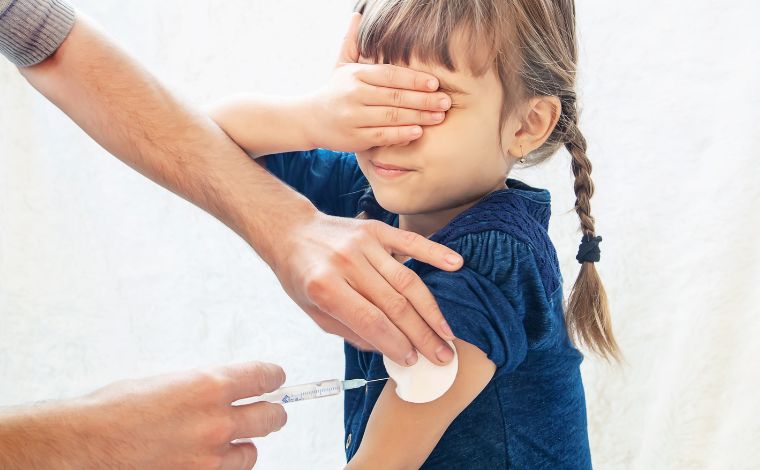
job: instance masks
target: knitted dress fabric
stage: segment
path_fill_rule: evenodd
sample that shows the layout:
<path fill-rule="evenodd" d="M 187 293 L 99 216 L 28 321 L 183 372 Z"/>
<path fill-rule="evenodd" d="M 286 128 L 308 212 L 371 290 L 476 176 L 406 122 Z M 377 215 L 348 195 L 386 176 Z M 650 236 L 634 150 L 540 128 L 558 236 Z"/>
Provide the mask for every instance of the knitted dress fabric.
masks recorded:
<path fill-rule="evenodd" d="M 414 260 L 405 263 L 425 282 L 457 337 L 480 348 L 496 366 L 495 375 L 483 391 L 451 424 L 422 467 L 439 469 L 454 468 L 562 468 L 583 469 L 591 467 L 583 386 L 579 368 L 582 356 L 569 340 L 564 323 L 562 281 L 555 249 L 548 235 L 550 196 L 548 191 L 531 187 L 515 179 L 507 179 L 507 188 L 489 194 L 478 203 L 457 216 L 430 238 L 462 254 L 465 261 L 463 268 L 456 272 L 446 272 Z M 316 150 L 265 156 L 268 170 L 307 197 L 324 213 L 342 217 L 354 217 L 361 213 L 398 227 L 398 216 L 384 210 L 377 202 L 353 154 Z M 349 461 L 359 448 L 370 415 L 383 387 L 381 383 L 370 385 L 364 390 L 345 392 L 344 415 L 346 456 Z M 345 343 L 346 378 L 380 379 L 388 376 L 380 354 L 360 351 Z"/>

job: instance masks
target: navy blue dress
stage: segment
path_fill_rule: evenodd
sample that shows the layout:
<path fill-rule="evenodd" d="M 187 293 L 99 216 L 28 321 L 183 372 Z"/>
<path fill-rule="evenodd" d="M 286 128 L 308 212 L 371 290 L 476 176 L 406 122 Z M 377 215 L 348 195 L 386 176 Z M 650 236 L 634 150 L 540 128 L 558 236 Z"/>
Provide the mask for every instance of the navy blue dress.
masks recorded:
<path fill-rule="evenodd" d="M 427 285 L 456 336 L 480 348 L 496 365 L 495 375 L 483 391 L 450 425 L 422 468 L 481 469 L 513 468 L 584 469 L 591 468 L 584 393 L 579 366 L 583 357 L 569 340 L 564 323 L 562 281 L 555 250 L 547 232 L 550 215 L 550 196 L 547 190 L 533 188 L 515 179 L 507 179 L 507 189 L 494 192 L 455 218 L 430 238 L 461 253 L 466 263 L 460 271 L 449 273 L 411 259 L 407 264 Z M 353 154 L 316 150 L 265 156 L 268 170 L 311 200 L 319 210 L 331 215 L 353 218 L 364 210 L 371 217 L 397 226 L 397 216 L 387 212 L 377 204 Z M 371 412 L 383 388 L 381 384 L 345 393 L 344 411 L 346 457 L 349 461 L 359 448 Z M 360 351 L 345 344 L 346 379 L 363 378 L 369 380 L 387 377 L 381 354 Z"/>

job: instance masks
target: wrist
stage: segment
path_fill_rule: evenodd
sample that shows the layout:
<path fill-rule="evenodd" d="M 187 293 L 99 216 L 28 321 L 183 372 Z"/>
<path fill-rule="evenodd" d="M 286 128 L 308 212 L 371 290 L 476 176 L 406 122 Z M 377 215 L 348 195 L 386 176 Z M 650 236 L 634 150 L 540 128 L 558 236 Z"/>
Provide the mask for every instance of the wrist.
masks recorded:
<path fill-rule="evenodd" d="M 321 213 L 308 199 L 287 189 L 287 200 L 280 200 L 276 206 L 270 205 L 265 213 L 258 213 L 258 220 L 249 220 L 243 233 L 243 237 L 246 241 L 272 269 L 276 273 L 291 253 L 293 241 L 299 239 L 299 234 L 303 233 L 303 227 L 312 223 L 318 219 Z"/>
<path fill-rule="evenodd" d="M 294 123 L 303 144 L 303 150 L 309 150 L 322 147 L 319 143 L 319 134 L 315 131 L 319 128 L 316 122 L 316 116 L 320 116 L 318 94 L 315 93 L 297 98 L 291 104 L 289 119 L 290 123 Z"/>

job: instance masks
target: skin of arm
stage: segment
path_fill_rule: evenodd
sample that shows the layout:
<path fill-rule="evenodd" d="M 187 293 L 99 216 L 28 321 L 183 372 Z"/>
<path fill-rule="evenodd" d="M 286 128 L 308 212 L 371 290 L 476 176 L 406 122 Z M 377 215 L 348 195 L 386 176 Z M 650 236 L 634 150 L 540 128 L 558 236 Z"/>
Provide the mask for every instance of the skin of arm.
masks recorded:
<path fill-rule="evenodd" d="M 349 271 L 347 260 L 359 258 L 369 245 L 383 251 L 391 262 L 390 252 L 405 253 L 449 271 L 461 267 L 461 256 L 429 241 L 375 224 L 340 220 L 321 215 L 309 202 L 255 164 L 209 117 L 185 105 L 98 29 L 90 19 L 79 13 L 72 31 L 54 55 L 37 65 L 19 69 L 23 76 L 108 151 L 139 172 L 216 216 L 251 244 L 276 273 L 286 290 L 324 329 L 361 343 L 363 335 L 375 341 L 372 345 L 401 361 L 415 344 L 434 361 L 433 349 L 441 327 L 399 331 L 384 313 L 348 287 L 350 279 L 360 286 L 368 271 L 399 280 L 400 263 L 381 267 L 366 265 Z M 0 468 L 103 468 L 118 462 L 122 468 L 244 469 L 252 466 L 257 456 L 253 444 L 230 445 L 232 439 L 267 435 L 285 424 L 283 407 L 256 404 L 233 408 L 230 402 L 275 389 L 284 382 L 284 373 L 276 366 L 251 364 L 208 371 L 179 373 L 156 378 L 118 382 L 84 398 L 0 410 Z M 431 296 L 419 279 L 407 277 L 393 294 L 411 302 Z M 419 306 L 436 326 L 440 313 L 433 303 Z M 353 324 L 358 335 L 344 324 Z M 306 264 L 305 272 L 294 269 Z"/>
<path fill-rule="evenodd" d="M 339 56 L 329 81 L 321 90 L 306 96 L 286 99 L 252 94 L 229 98 L 211 107 L 209 114 L 232 139 L 253 157 L 282 152 L 313 149 L 318 147 L 347 152 L 361 151 L 376 146 L 406 144 L 422 136 L 424 126 L 440 125 L 451 106 L 451 98 L 439 90 L 439 83 L 435 77 L 397 66 L 360 64 L 357 45 L 361 14 L 355 13 L 343 42 Z"/>
<path fill-rule="evenodd" d="M 284 152 L 310 150 L 318 147 L 309 138 L 303 130 L 304 126 L 292 125 L 310 113 L 305 100 L 279 98 L 253 94 L 227 99 L 215 104 L 207 110 L 208 114 L 224 131 L 231 138 L 252 157 L 256 158 L 266 155 Z"/>
<path fill-rule="evenodd" d="M 418 350 L 435 363 L 448 362 L 449 356 L 436 357 L 441 351 L 448 350 L 442 338 L 449 339 L 439 310 L 421 280 L 392 259 L 389 253 L 402 253 L 448 271 L 461 268 L 462 258 L 453 251 L 418 236 L 367 221 L 347 221 L 321 214 L 312 204 L 251 160 L 210 118 L 175 97 L 81 12 L 70 34 L 55 54 L 38 65 L 19 69 L 28 82 L 55 104 L 105 149 L 142 174 L 212 214 L 245 239 L 273 270 L 288 294 L 324 330 L 343 337 L 362 348 L 379 350 L 401 363 L 415 363 Z M 305 125 L 301 120 L 292 121 L 268 135 L 289 140 L 288 127 Z M 370 274 L 388 280 L 386 284 L 369 283 Z M 416 79 L 429 75 L 408 71 Z M 288 143 L 298 148 L 309 142 Z M 379 139 L 387 141 L 392 134 L 386 133 Z M 405 323 L 397 319 L 413 318 Z"/>
<path fill-rule="evenodd" d="M 76 22 L 69 36 L 53 56 L 36 66 L 20 68 L 22 75 L 39 91 L 64 112 L 109 152 L 139 172 L 212 214 L 247 240 L 256 240 L 253 245 L 266 261 L 272 260 L 273 246 L 269 234 L 279 229 L 277 214 L 288 213 L 303 216 L 313 213 L 314 209 L 305 199 L 295 194 L 257 165 L 252 165 L 249 158 L 205 115 L 186 105 L 167 90 L 148 72 L 116 45 L 84 14 L 78 13 Z M 250 197 L 251 188 L 256 188 L 257 198 Z M 275 224 L 274 230 L 262 230 Z"/>
<path fill-rule="evenodd" d="M 495 364 L 476 346 L 461 340 L 454 340 L 459 360 L 457 376 L 453 385 L 441 398 L 429 403 L 419 404 L 406 402 L 399 398 L 395 391 L 396 384 L 390 379 L 385 386 L 372 412 L 359 449 L 346 468 L 350 470 L 367 469 L 417 469 L 424 463 L 450 424 L 481 392 L 487 385 L 495 373 Z"/>
<path fill-rule="evenodd" d="M 287 417 L 282 405 L 263 403 L 237 407 L 230 405 L 235 400 L 275 390 L 285 382 L 285 375 L 281 367 L 271 364 L 253 362 L 169 374 L 136 380 L 122 380 L 83 397 L 0 409 L 0 469 L 98 469 L 107 468 L 160 470 L 167 469 L 208 470 L 212 469 L 249 470 L 257 460 L 257 449 L 251 442 L 231 443 L 234 439 L 263 437 L 285 425 Z"/>
<path fill-rule="evenodd" d="M 208 114 L 231 138 L 253 158 L 276 153 L 315 149 L 320 147 L 352 152 L 363 150 L 376 145 L 408 142 L 421 134 L 415 134 L 418 126 L 410 124 L 416 121 L 428 126 L 440 123 L 445 113 L 439 111 L 437 119 L 431 111 L 400 110 L 398 116 L 391 113 L 376 117 L 377 111 L 354 112 L 346 111 L 347 116 L 339 124 L 322 110 L 330 99 L 318 93 L 311 96 L 296 98 L 283 98 L 252 94 L 233 97 L 217 103 L 209 108 Z M 421 97 L 416 97 L 420 106 L 424 105 Z M 369 126 L 376 120 L 374 127 L 363 127 L 363 123 Z M 382 75 L 381 70 L 374 70 L 375 74 Z"/>

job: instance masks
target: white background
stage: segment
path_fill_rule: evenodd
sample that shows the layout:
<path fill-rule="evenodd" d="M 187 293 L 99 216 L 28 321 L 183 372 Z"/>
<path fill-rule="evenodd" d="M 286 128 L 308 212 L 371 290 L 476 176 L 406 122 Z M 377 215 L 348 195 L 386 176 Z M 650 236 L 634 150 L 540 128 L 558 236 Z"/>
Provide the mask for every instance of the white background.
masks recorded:
<path fill-rule="evenodd" d="M 758 463 L 760 359 L 760 253 L 758 249 L 760 154 L 760 104 L 756 23 L 760 9 L 756 2 L 616 2 L 584 0 L 578 2 L 581 61 L 582 128 L 588 138 L 597 192 L 592 204 L 599 234 L 603 235 L 601 271 L 612 303 L 615 328 L 628 363 L 618 368 L 590 356 L 583 364 L 593 458 L 596 468 L 751 468 Z M 247 245 L 211 217 L 146 180 L 104 152 L 25 83 L 10 64 L 0 62 L 0 405 L 74 396 L 117 379 L 212 364 L 258 359 L 282 363 L 293 383 L 341 376 L 343 364 L 341 341 L 323 334 L 283 295 L 277 281 Z M 224 1 L 80 0 L 77 5 L 100 22 L 127 49 L 175 91 L 199 106 L 232 92 L 252 90 L 282 94 L 300 93 L 317 88 L 327 77 L 348 20 L 351 1 Z M 338 468 L 343 460 L 340 398 L 290 406 L 290 422 L 283 431 L 260 442 L 260 468 Z M 511 175 L 552 190 L 554 214 L 551 229 L 568 290 L 579 269 L 574 257 L 579 243 L 568 154 L 563 151 L 541 169 Z"/>

